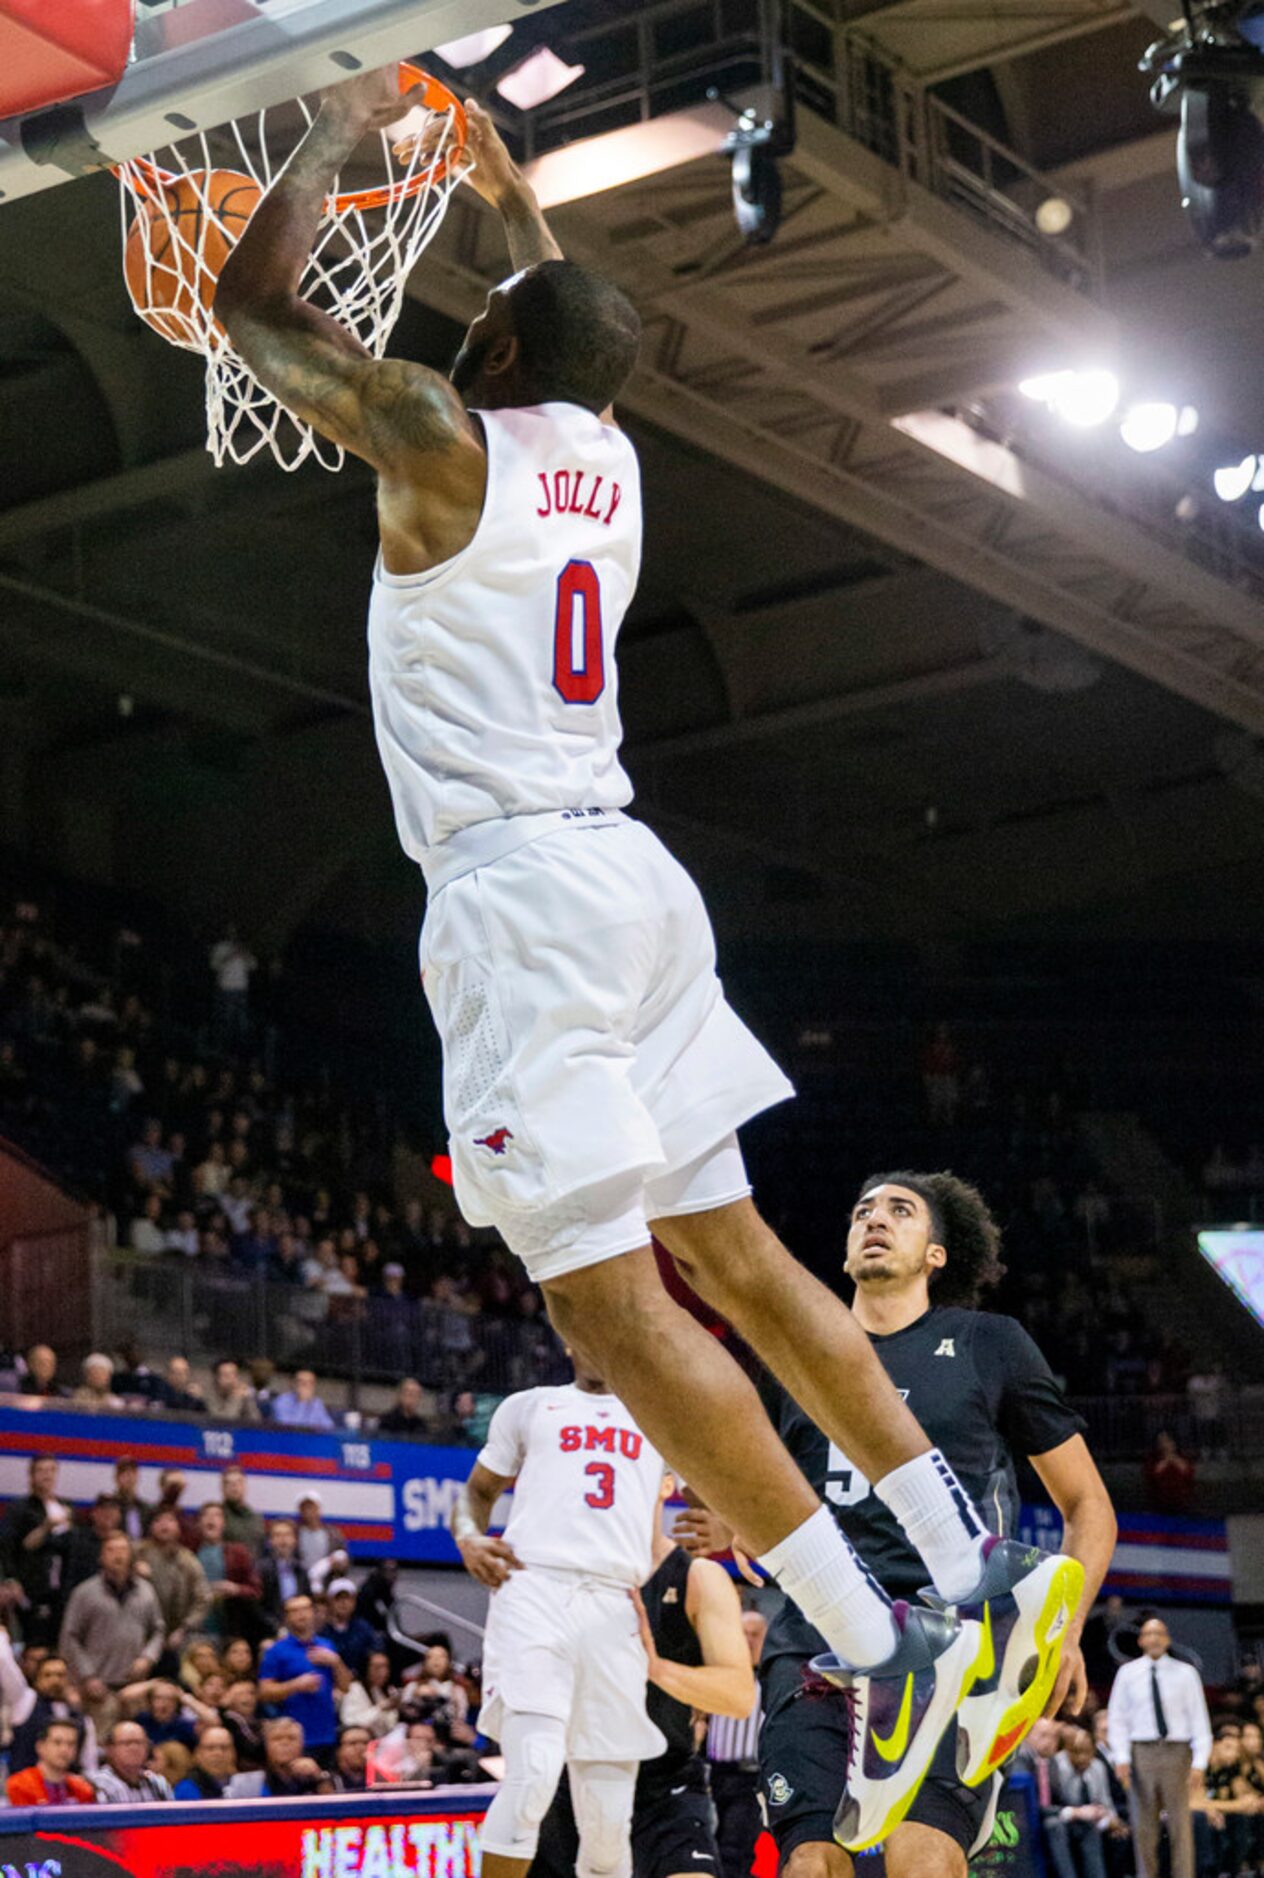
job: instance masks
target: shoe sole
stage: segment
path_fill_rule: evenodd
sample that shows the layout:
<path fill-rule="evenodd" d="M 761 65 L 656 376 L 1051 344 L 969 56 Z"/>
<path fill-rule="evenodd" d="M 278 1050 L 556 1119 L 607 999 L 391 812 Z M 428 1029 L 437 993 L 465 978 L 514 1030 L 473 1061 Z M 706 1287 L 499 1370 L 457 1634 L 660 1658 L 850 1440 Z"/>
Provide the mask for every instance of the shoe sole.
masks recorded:
<path fill-rule="evenodd" d="M 846 1798 L 834 1820 L 834 1838 L 849 1853 L 858 1853 L 882 1842 L 903 1821 L 922 1786 L 943 1735 L 977 1677 L 980 1661 L 979 1626 L 968 1619 L 963 1625 L 962 1634 L 940 1660 L 955 1671 L 946 1684 L 941 1683 L 917 1737 L 920 1745 L 930 1741 L 921 1772 L 893 1803 L 874 1828 L 859 1831 L 860 1804 Z"/>
<path fill-rule="evenodd" d="M 1084 1583 L 1083 1567 L 1074 1559 L 1052 1556 L 1017 1586 L 1014 1594 L 1021 1616 L 1008 1638 L 1001 1666 L 998 1689 L 964 1701 L 958 1720 L 958 1777 L 967 1787 L 979 1786 L 1013 1753 L 1042 1713 L 1056 1684 L 1070 1620 L 1078 1606 Z M 993 1719 L 998 1696 L 1007 1689 L 1012 1692 L 998 1720 Z M 985 1655 L 991 1643 L 985 1633 Z"/>

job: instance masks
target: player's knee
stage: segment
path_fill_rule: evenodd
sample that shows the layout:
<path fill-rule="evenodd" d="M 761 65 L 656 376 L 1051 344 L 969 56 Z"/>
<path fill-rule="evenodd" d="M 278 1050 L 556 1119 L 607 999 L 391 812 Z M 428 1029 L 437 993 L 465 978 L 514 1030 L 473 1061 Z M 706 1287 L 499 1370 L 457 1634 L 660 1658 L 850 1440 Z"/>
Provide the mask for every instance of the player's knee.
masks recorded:
<path fill-rule="evenodd" d="M 551 1321 L 563 1341 L 580 1346 L 584 1352 L 610 1370 L 610 1364 L 625 1348 L 646 1348 L 644 1341 L 655 1333 L 665 1308 L 671 1308 L 650 1255 L 628 1254 L 545 1281 L 543 1288 Z"/>
<path fill-rule="evenodd" d="M 571 1780 L 579 1839 L 578 1878 L 620 1878 L 631 1866 L 630 1829 L 635 1780 L 635 1768 Z"/>
<path fill-rule="evenodd" d="M 740 1306 L 744 1300 L 762 1304 L 767 1296 L 769 1253 L 780 1248 L 775 1236 L 764 1222 L 752 1200 L 745 1198 L 711 1211 L 655 1222 L 655 1230 L 684 1278 L 710 1302 L 717 1305 Z"/>
<path fill-rule="evenodd" d="M 854 1868 L 850 1857 L 843 1848 L 831 1840 L 827 1842 L 806 1842 L 795 1846 L 780 1868 L 781 1878 L 850 1878 Z"/>
<path fill-rule="evenodd" d="M 487 1848 L 518 1858 L 534 1856 L 540 1826 L 554 1798 L 564 1765 L 564 1741 L 545 1736 L 531 1736 L 519 1744 L 488 1813 L 483 1835 Z"/>

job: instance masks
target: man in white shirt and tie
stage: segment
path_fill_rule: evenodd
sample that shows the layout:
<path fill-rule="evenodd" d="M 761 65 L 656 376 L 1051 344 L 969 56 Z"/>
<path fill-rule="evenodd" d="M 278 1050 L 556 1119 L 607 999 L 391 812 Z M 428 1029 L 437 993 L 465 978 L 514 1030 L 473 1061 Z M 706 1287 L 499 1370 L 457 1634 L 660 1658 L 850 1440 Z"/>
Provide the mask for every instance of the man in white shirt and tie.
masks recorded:
<path fill-rule="evenodd" d="M 1210 1721 L 1200 1676 L 1193 1666 L 1172 1658 L 1167 1626 L 1155 1616 L 1142 1623 L 1138 1638 L 1142 1655 L 1118 1670 L 1109 1699 L 1109 1745 L 1118 1776 L 1129 1793 L 1138 1878 L 1157 1878 L 1160 1814 L 1166 1815 L 1171 1846 L 1172 1878 L 1194 1878 L 1194 1844 L 1189 1798 L 1201 1792 L 1212 1739 Z"/>

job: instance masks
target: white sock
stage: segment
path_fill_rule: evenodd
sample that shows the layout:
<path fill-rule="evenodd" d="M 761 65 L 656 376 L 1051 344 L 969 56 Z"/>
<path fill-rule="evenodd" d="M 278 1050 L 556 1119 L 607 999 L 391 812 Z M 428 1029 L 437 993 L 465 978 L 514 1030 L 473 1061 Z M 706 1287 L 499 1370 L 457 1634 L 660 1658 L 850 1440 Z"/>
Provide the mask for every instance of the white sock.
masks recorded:
<path fill-rule="evenodd" d="M 937 1594 L 950 1604 L 966 1597 L 977 1586 L 983 1570 L 983 1543 L 989 1534 L 970 1499 L 939 1450 L 933 1449 L 901 1465 L 875 1484 L 874 1490 L 898 1520 L 908 1539 L 922 1556 Z"/>
<path fill-rule="evenodd" d="M 857 1668 L 869 1668 L 888 1657 L 899 1640 L 888 1601 L 865 1570 L 824 1504 L 815 1513 L 758 1560 L 838 1655 Z"/>

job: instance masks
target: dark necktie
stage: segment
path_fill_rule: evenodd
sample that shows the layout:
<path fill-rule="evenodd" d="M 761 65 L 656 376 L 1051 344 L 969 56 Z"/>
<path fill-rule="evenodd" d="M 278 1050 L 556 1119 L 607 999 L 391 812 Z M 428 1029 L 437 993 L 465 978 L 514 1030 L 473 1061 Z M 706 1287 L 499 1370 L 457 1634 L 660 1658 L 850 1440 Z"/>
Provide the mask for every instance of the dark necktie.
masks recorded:
<path fill-rule="evenodd" d="M 1157 1663 L 1152 1662 L 1151 1668 L 1152 1682 L 1152 1695 L 1156 1728 L 1159 1739 L 1166 1739 L 1168 1735 L 1168 1726 L 1161 1698 Z"/>
<path fill-rule="evenodd" d="M 1082 1806 L 1088 1804 L 1090 1798 L 1086 1776 L 1082 1773 L 1078 1777 L 1078 1804 Z"/>

